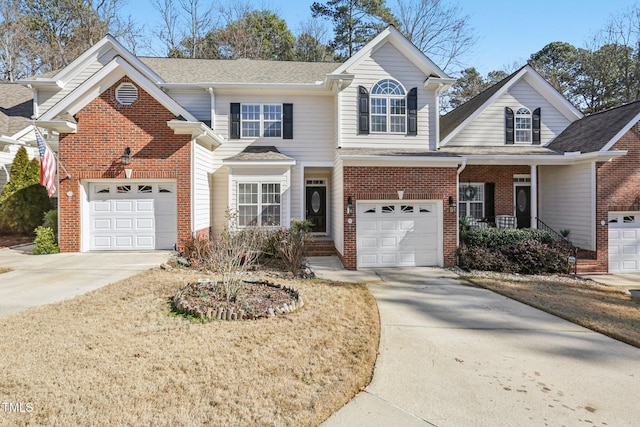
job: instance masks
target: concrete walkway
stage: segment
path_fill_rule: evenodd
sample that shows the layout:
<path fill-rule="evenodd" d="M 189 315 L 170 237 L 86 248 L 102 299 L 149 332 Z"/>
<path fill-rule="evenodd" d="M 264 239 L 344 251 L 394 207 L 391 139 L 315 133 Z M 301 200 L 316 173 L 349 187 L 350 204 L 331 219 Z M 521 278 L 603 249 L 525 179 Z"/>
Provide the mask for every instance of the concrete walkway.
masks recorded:
<path fill-rule="evenodd" d="M 9 267 L 12 271 L 0 274 L 0 316 L 16 313 L 32 307 L 62 301 L 129 277 L 148 269 L 157 267 L 170 258 L 171 252 L 167 251 L 135 252 L 103 252 L 69 253 L 32 256 L 30 245 L 12 249 L 0 249 L 0 267 Z"/>
<path fill-rule="evenodd" d="M 320 257 L 309 260 L 318 277 L 334 280 L 345 278 L 368 283 L 379 307 L 381 322 L 381 342 L 372 382 L 367 388 L 325 422 L 323 426 L 500 426 L 588 425 L 635 426 L 640 418 L 640 350 L 489 291 L 465 285 L 452 272 L 437 268 L 408 268 L 364 270 L 359 280 L 358 273 L 341 271 L 335 259 Z"/>

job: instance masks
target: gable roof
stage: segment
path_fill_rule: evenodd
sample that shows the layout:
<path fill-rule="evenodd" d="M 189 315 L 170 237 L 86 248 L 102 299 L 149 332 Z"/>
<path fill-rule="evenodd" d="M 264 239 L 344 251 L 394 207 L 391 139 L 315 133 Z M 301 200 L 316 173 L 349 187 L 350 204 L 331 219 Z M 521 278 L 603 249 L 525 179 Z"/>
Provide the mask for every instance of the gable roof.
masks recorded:
<path fill-rule="evenodd" d="M 534 70 L 531 66 L 527 64 L 504 79 L 479 94 L 459 107 L 440 118 L 440 141 L 444 146 L 490 105 L 521 79 L 528 77 L 527 82 L 566 117 L 572 121 L 582 118 L 583 114 Z"/>
<path fill-rule="evenodd" d="M 559 152 L 581 152 L 585 153 L 609 150 L 618 139 L 640 120 L 640 101 L 635 102 L 590 115 L 574 122 L 569 126 L 546 147 Z"/>
<path fill-rule="evenodd" d="M 448 79 L 450 77 L 418 48 L 401 34 L 393 25 L 390 25 L 351 57 L 332 73 L 337 74 L 347 73 L 353 67 L 370 55 L 381 46 L 388 42 L 392 44 L 402 53 L 420 70 L 426 75 L 432 77 Z"/>
<path fill-rule="evenodd" d="M 513 76 L 521 70 L 518 70 L 507 77 L 490 87 L 450 112 L 440 118 L 440 139 L 442 140 L 447 136 L 477 110 L 505 85 L 510 82 Z"/>
<path fill-rule="evenodd" d="M 31 117 L 33 114 L 33 92 L 29 89 L 19 84 L 13 83 L 2 83 L 0 86 L 0 135 L 12 136 L 31 125 Z"/>
<path fill-rule="evenodd" d="M 228 60 L 139 57 L 142 62 L 162 77 L 166 83 L 278 83 L 312 84 L 324 81 L 327 75 L 340 66 L 340 63 L 277 61 L 245 59 Z"/>

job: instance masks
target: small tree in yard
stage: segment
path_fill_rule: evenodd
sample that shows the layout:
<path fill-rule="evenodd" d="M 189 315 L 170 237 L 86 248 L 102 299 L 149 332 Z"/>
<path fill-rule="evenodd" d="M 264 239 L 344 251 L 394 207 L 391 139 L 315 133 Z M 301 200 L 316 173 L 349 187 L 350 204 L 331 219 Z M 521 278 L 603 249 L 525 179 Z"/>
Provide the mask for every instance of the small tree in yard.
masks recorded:
<path fill-rule="evenodd" d="M 0 232 L 7 233 L 32 233 L 37 226 L 41 225 L 44 213 L 51 209 L 52 205 L 45 188 L 39 184 L 40 165 L 37 159 L 29 160 L 25 147 L 20 147 L 15 156 L 9 176 L 9 181 L 0 193 Z"/>
<path fill-rule="evenodd" d="M 212 240 L 206 237 L 193 237 L 184 242 L 182 254 L 192 265 L 201 266 L 216 271 L 222 275 L 222 284 L 220 288 L 227 302 L 235 302 L 241 295 L 243 287 L 242 274 L 252 269 L 255 265 L 261 253 L 261 249 L 264 245 L 265 237 L 265 232 L 257 227 L 248 227 L 239 231 L 226 230 Z"/>

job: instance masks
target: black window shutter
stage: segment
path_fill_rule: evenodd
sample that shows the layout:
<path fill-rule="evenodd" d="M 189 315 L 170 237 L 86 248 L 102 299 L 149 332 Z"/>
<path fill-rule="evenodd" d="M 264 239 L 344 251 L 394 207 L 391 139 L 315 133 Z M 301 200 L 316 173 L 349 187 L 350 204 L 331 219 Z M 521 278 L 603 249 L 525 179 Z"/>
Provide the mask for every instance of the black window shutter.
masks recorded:
<path fill-rule="evenodd" d="M 293 104 L 289 103 L 285 103 L 283 106 L 283 119 L 282 117 L 283 125 L 283 139 L 293 139 Z"/>
<path fill-rule="evenodd" d="M 512 109 L 508 107 L 505 107 L 505 116 L 506 138 L 506 144 L 514 144 L 514 113 Z"/>
<path fill-rule="evenodd" d="M 484 204 L 485 218 L 495 222 L 495 183 L 484 183 Z"/>
<path fill-rule="evenodd" d="M 366 88 L 359 86 L 358 89 L 358 134 L 364 135 L 369 134 L 369 94 Z"/>
<path fill-rule="evenodd" d="M 240 130 L 241 120 L 240 107 L 240 103 L 230 103 L 230 139 L 240 139 Z"/>
<path fill-rule="evenodd" d="M 540 124 L 541 114 L 541 110 L 542 109 L 538 108 L 534 110 L 532 120 L 532 138 L 533 144 L 538 144 L 538 146 L 541 142 Z"/>
<path fill-rule="evenodd" d="M 417 87 L 410 89 L 407 98 L 407 135 L 412 136 L 417 135 Z"/>

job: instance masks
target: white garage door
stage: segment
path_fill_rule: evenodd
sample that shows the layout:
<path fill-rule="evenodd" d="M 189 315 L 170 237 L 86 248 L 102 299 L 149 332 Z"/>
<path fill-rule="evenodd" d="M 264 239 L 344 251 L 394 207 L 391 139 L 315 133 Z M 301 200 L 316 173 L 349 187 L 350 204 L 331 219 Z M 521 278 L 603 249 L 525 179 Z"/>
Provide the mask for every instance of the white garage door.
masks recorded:
<path fill-rule="evenodd" d="M 442 220 L 441 205 L 434 201 L 410 202 L 387 201 L 374 203 L 366 202 L 358 202 L 357 213 L 357 253 L 358 267 L 425 266 L 441 265 L 442 253 L 441 224 Z"/>
<path fill-rule="evenodd" d="M 143 182 L 131 183 L 114 184 L 92 183 L 89 187 L 89 198 L 90 250 L 136 250 L 173 249 L 177 239 L 177 211 L 175 183 L 147 183 Z"/>
<path fill-rule="evenodd" d="M 627 212 L 625 213 L 609 213 L 608 248 L 609 246 L 609 273 L 625 273 L 640 272 L 640 212 Z"/>

